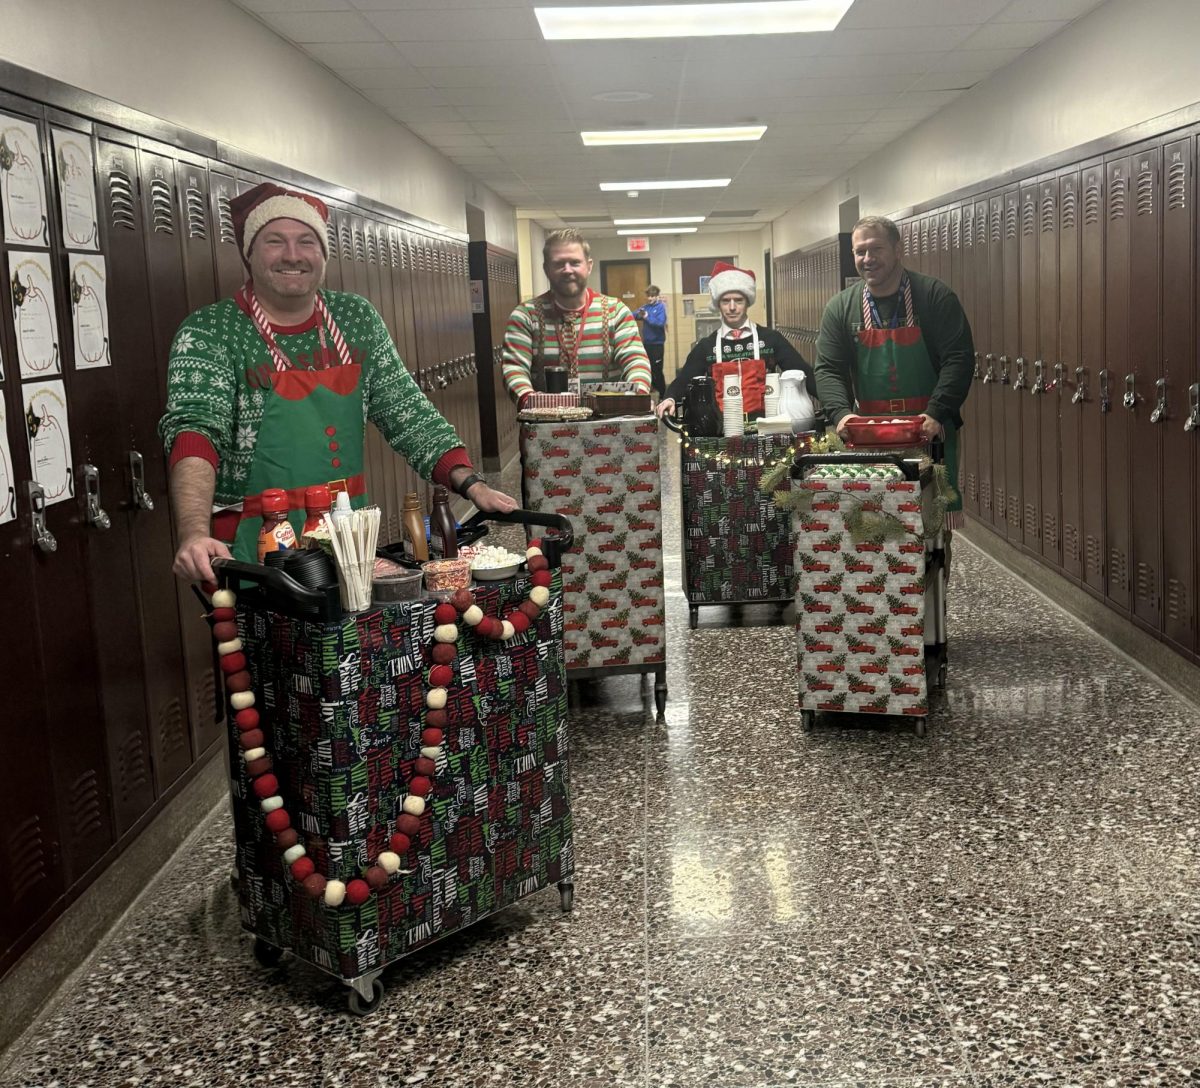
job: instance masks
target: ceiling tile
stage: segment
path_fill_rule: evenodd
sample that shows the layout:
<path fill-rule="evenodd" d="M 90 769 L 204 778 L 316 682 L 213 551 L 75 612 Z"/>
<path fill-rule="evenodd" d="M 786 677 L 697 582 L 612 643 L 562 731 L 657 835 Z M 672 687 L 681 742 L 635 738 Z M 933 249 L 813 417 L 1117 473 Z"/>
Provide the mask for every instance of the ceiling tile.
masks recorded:
<path fill-rule="evenodd" d="M 385 41 L 376 43 L 346 44 L 309 44 L 304 46 L 304 50 L 320 62 L 341 73 L 366 69 L 378 69 L 396 65 L 400 58 L 395 47 Z"/>
<path fill-rule="evenodd" d="M 255 13 L 276 13 L 323 12 L 353 10 L 349 0 L 237 0 L 240 7 Z"/>
<path fill-rule="evenodd" d="M 395 47 L 405 59 L 418 67 L 491 66 L 496 63 L 497 48 L 489 42 L 475 41 L 430 41 L 417 43 L 398 43 Z M 547 64 L 549 60 L 547 46 L 540 38 L 535 41 L 511 41 L 504 44 L 504 56 L 510 64 L 517 65 Z"/>
<path fill-rule="evenodd" d="M 553 70 L 548 66 L 536 65 L 528 67 L 509 66 L 426 68 L 421 70 L 429 85 L 440 88 L 486 87 L 490 88 L 523 87 L 545 88 L 553 86 Z"/>
<path fill-rule="evenodd" d="M 978 49 L 955 51 L 943 55 L 943 61 L 934 70 L 943 72 L 966 71 L 994 71 L 1006 66 L 1028 51 L 1023 47 L 1007 49 Z"/>
<path fill-rule="evenodd" d="M 838 29 L 888 28 L 980 24 L 985 23 L 1006 7 L 1008 0 L 905 0 L 901 4 L 895 0 L 856 0 L 839 25 Z"/>
<path fill-rule="evenodd" d="M 370 99 L 380 105 L 386 110 L 402 110 L 410 113 L 428 108 L 443 107 L 453 105 L 442 97 L 441 93 L 431 88 L 410 88 L 394 90 L 371 90 L 362 92 Z"/>
<path fill-rule="evenodd" d="M 1014 0 L 996 17 L 995 22 L 1014 21 L 1061 20 L 1074 20 L 1099 6 L 1106 0 Z"/>
<path fill-rule="evenodd" d="M 421 70 L 400 63 L 398 54 L 395 54 L 398 67 L 359 69 L 350 69 L 336 72 L 345 81 L 362 90 L 393 90 L 413 88 L 422 88 L 430 86 Z"/>
<path fill-rule="evenodd" d="M 380 33 L 360 15 L 353 12 L 287 12 L 261 15 L 262 20 L 286 38 L 299 44 L 316 43 L 344 43 L 377 42 L 382 40 Z"/>
<path fill-rule="evenodd" d="M 432 122 L 453 122 L 463 120 L 462 116 L 452 107 L 436 107 L 414 108 L 397 107 L 386 111 L 394 118 L 402 123 L 427 121 Z"/>
<path fill-rule="evenodd" d="M 490 42 L 541 38 L 539 26 L 531 8 L 507 8 L 494 11 L 482 10 L 458 11 L 439 9 L 422 9 L 407 11 L 365 13 L 363 17 L 389 40 L 400 42 L 447 41 L 479 41 Z"/>
<path fill-rule="evenodd" d="M 975 29 L 972 25 L 958 26 L 940 24 L 923 27 L 905 27 L 888 29 L 838 30 L 829 35 L 830 40 L 823 54 L 841 56 L 867 56 L 898 51 L 927 52 L 940 52 L 958 47 Z M 848 69 L 847 76 L 852 83 L 856 71 Z"/>
<path fill-rule="evenodd" d="M 919 77 L 913 85 L 913 90 L 966 90 L 990 76 L 992 71 L 951 71 L 947 72 L 935 72 Z"/>
<path fill-rule="evenodd" d="M 1066 22 L 1055 21 L 1053 22 L 1011 22 L 990 24 L 980 28 L 967 39 L 961 46 L 963 50 L 1028 48 L 1039 44 L 1066 26 Z"/>

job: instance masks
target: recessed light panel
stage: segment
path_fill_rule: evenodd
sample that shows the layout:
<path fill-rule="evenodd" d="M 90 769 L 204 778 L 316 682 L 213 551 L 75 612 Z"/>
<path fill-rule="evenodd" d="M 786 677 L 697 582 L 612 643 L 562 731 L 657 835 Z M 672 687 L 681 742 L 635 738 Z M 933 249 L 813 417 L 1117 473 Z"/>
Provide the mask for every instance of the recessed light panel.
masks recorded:
<path fill-rule="evenodd" d="M 672 217 L 638 218 L 628 219 L 624 218 L 611 220 L 614 226 L 655 225 L 680 224 L 696 224 L 705 222 L 705 216 L 689 216 L 687 217 Z"/>
<path fill-rule="evenodd" d="M 562 8 L 558 7 L 539 7 L 534 10 L 546 40 L 706 37 L 745 35 L 773 35 L 831 31 L 837 27 L 853 0 L 761 0 L 757 2 Z"/>
<path fill-rule="evenodd" d="M 589 131 L 580 132 L 584 146 L 612 146 L 751 141 L 759 140 L 766 131 L 766 126 L 721 126 L 723 127 Z"/>
<path fill-rule="evenodd" d="M 698 227 L 680 227 L 678 228 L 625 229 L 618 230 L 616 233 L 620 236 L 636 236 L 656 234 L 670 234 L 693 233 L 698 231 Z"/>
<path fill-rule="evenodd" d="M 722 188 L 728 186 L 731 181 L 730 177 L 719 179 L 702 179 L 663 181 L 640 181 L 599 183 L 600 191 L 611 192 L 618 192 L 636 190 L 686 189 L 705 188 Z"/>

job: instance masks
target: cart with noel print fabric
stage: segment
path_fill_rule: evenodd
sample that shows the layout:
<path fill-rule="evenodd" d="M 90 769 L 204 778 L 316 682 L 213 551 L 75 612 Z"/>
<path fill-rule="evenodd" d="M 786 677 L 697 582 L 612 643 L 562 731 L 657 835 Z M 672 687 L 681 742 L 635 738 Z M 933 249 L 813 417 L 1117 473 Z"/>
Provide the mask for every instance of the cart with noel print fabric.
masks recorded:
<path fill-rule="evenodd" d="M 661 469 L 657 422 L 652 414 L 578 421 L 522 422 L 520 434 L 524 505 L 530 510 L 566 516 L 583 534 L 563 557 L 564 637 L 568 680 L 576 680 L 625 673 L 654 674 L 657 713 L 664 713 L 667 694 L 664 583 L 661 529 Z"/>
<path fill-rule="evenodd" d="M 940 533 L 927 539 L 923 509 L 928 503 L 931 471 L 928 461 L 889 453 L 846 453 L 798 456 L 792 471 L 796 528 L 797 623 L 801 713 L 804 729 L 811 729 L 819 712 L 911 716 L 918 736 L 924 736 L 931 689 L 944 687 L 947 667 L 943 547 Z"/>
<path fill-rule="evenodd" d="M 229 684 L 233 806 L 242 926 L 255 935 L 255 956 L 271 965 L 286 951 L 345 982 L 352 1012 L 372 1011 L 384 994 L 380 973 L 397 960 L 549 885 L 558 884 L 564 911 L 571 908 L 573 857 L 568 771 L 561 573 L 553 567 L 473 587 L 473 603 L 496 624 L 468 612 L 465 598 L 451 603 L 426 598 L 341 616 L 336 594 L 303 590 L 278 570 L 228 562 L 221 569 L 222 585 L 250 576 L 260 586 L 239 589 L 235 606 L 213 611 L 227 622 L 234 611 L 240 647 L 221 661 L 243 666 L 248 681 Z M 558 562 L 548 542 L 545 558 Z"/>

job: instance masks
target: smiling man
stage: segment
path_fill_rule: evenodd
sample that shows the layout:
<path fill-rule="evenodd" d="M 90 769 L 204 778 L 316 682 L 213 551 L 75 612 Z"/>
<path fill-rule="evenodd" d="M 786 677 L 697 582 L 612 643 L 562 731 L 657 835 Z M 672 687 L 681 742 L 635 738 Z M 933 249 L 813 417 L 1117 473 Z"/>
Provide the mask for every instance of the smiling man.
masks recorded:
<path fill-rule="evenodd" d="M 188 580 L 211 580 L 213 557 L 255 560 L 263 489 L 288 490 L 297 533 L 304 519 L 304 489 L 317 483 L 348 492 L 355 507 L 366 504 L 362 451 L 368 418 L 420 476 L 452 488 L 486 512 L 514 510 L 516 500 L 490 488 L 474 471 L 460 439 L 416 385 L 400 357 L 379 313 L 360 295 L 319 290 L 326 267 L 327 207 L 314 197 L 263 182 L 230 202 L 237 245 L 250 275 L 235 297 L 202 308 L 185 319 L 174 339 L 169 359 L 167 407 L 159 427 L 170 461 L 170 491 L 177 537 L 175 573 Z"/>
<path fill-rule="evenodd" d="M 840 435 L 859 413 L 870 415 L 921 415 L 924 435 L 944 437 L 949 478 L 958 485 L 957 429 L 962 426 L 961 407 L 970 389 L 974 364 L 972 332 L 962 306 L 953 291 L 938 279 L 904 269 L 900 232 L 890 219 L 874 216 L 860 219 L 851 234 L 855 266 L 863 282 L 847 288 L 834 297 L 824 310 L 817 344 L 816 385 L 821 404 Z M 961 519 L 961 495 L 947 516 L 951 526 Z"/>
<path fill-rule="evenodd" d="M 502 370 L 506 386 L 519 406 L 532 391 L 546 391 L 545 367 L 562 367 L 570 378 L 577 378 L 583 383 L 598 381 L 625 381 L 633 383 L 639 392 L 650 391 L 650 364 L 632 313 L 620 300 L 594 292 L 587 284 L 593 267 L 589 245 L 578 230 L 567 228 L 547 234 L 543 249 L 543 268 L 551 290 L 519 304 L 510 314 L 504 335 Z"/>

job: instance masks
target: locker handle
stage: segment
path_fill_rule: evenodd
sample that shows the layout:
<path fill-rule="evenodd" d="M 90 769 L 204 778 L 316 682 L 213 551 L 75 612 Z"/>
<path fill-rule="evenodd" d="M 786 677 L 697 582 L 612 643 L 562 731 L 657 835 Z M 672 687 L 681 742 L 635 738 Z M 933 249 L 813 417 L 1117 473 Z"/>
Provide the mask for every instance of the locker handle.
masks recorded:
<path fill-rule="evenodd" d="M 1099 400 L 1101 413 L 1108 413 L 1111 409 L 1111 403 L 1109 379 L 1109 371 L 1106 369 L 1102 369 L 1099 374 L 1099 378 L 1100 396 Z"/>
<path fill-rule="evenodd" d="M 1200 429 L 1200 383 L 1189 386 L 1189 395 L 1190 409 L 1188 417 L 1184 424 L 1184 430 L 1189 431 Z"/>
<path fill-rule="evenodd" d="M 90 463 L 82 465 L 83 487 L 86 504 L 86 516 L 88 524 L 101 531 L 108 530 L 111 526 L 111 520 L 108 514 L 101 507 L 100 498 L 99 469 Z"/>
<path fill-rule="evenodd" d="M 999 357 L 1000 369 L 1000 376 L 999 380 L 1001 385 L 1006 385 L 1010 384 L 1009 368 L 1010 360 L 1006 354 Z"/>
<path fill-rule="evenodd" d="M 1061 362 L 1055 364 L 1053 368 L 1054 374 L 1053 386 L 1061 397 L 1064 385 L 1064 379 L 1065 367 Z"/>
<path fill-rule="evenodd" d="M 984 358 L 987 364 L 987 368 L 982 379 L 984 383 L 990 383 L 995 381 L 996 377 L 993 364 L 996 357 L 991 353 L 987 353 Z"/>
<path fill-rule="evenodd" d="M 1125 379 L 1126 390 L 1122 402 L 1124 407 L 1129 410 L 1135 410 L 1138 398 L 1135 385 L 1136 379 L 1135 374 L 1126 374 Z"/>
<path fill-rule="evenodd" d="M 1075 376 L 1076 390 L 1071 399 L 1072 404 L 1085 401 L 1087 396 L 1086 373 L 1086 368 L 1080 366 L 1075 369 Z"/>
<path fill-rule="evenodd" d="M 1156 404 L 1150 415 L 1150 422 L 1154 424 L 1158 423 L 1166 417 L 1167 406 L 1166 399 L 1166 380 L 1161 378 L 1156 381 L 1157 400 Z"/>
<path fill-rule="evenodd" d="M 975 352 L 974 356 L 973 379 L 978 380 L 981 376 L 980 364 L 981 352 Z"/>
<path fill-rule="evenodd" d="M 154 503 L 151 497 L 145 489 L 144 455 L 135 450 L 130 450 L 128 454 L 132 493 L 132 501 L 135 508 L 150 511 L 154 511 Z"/>
<path fill-rule="evenodd" d="M 1012 386 L 1013 391 L 1018 391 L 1026 388 L 1026 359 L 1022 356 L 1018 356 L 1015 361 L 1016 373 L 1016 379 Z"/>
<path fill-rule="evenodd" d="M 1046 391 L 1046 387 L 1044 381 L 1044 362 L 1040 359 L 1034 361 L 1033 365 L 1034 371 L 1034 379 L 1030 389 L 1031 395 L 1035 395 Z"/>
<path fill-rule="evenodd" d="M 57 549 L 57 541 L 46 525 L 46 507 L 44 490 L 40 484 L 35 481 L 27 481 L 26 485 L 31 517 L 33 537 L 33 542 L 36 547 L 47 554 L 54 553 Z"/>

